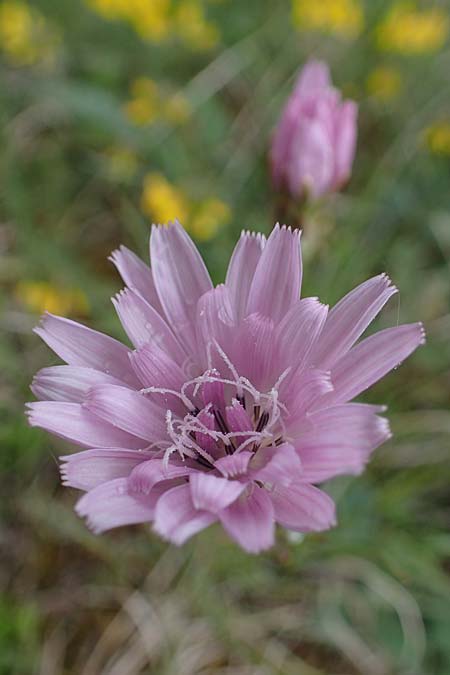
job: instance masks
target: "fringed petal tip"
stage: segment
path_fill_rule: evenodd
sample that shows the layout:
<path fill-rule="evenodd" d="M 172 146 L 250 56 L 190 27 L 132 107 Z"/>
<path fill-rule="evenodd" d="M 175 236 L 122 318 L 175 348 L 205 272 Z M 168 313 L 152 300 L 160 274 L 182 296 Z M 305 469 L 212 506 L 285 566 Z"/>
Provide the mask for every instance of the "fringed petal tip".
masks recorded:
<path fill-rule="evenodd" d="M 422 322 L 418 322 L 418 326 L 420 331 L 420 340 L 417 346 L 421 346 L 425 344 L 426 342 L 427 337 L 425 328 L 423 323 Z"/>
<path fill-rule="evenodd" d="M 288 232 L 293 235 L 297 235 L 299 239 L 301 238 L 302 234 L 302 230 L 298 228 L 292 228 L 292 226 L 284 224 L 282 226 L 278 221 L 274 226 L 273 231 L 282 232 Z"/>

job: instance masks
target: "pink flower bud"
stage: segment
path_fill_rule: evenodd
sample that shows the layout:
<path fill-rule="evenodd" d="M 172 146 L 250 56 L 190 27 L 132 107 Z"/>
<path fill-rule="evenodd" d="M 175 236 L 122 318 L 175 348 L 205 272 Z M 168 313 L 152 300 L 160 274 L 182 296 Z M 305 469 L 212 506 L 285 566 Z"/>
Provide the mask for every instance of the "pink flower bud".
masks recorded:
<path fill-rule="evenodd" d="M 273 185 L 277 189 L 287 189 L 295 199 L 307 195 L 316 198 L 328 192 L 336 191 L 349 179 L 355 152 L 357 132 L 357 105 L 352 101 L 342 101 L 340 92 L 331 86 L 328 66 L 323 62 L 309 61 L 301 72 L 293 92 L 286 105 L 274 135 L 271 150 L 271 168 Z"/>

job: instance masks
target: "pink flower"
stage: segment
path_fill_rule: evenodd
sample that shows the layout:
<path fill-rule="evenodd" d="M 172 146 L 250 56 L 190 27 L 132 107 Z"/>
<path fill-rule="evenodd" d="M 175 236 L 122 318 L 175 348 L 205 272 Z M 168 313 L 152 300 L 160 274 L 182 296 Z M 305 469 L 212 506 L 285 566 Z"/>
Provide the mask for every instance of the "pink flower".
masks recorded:
<path fill-rule="evenodd" d="M 391 328 L 356 342 L 396 289 L 383 273 L 365 282 L 342 299 L 331 311 L 314 297 L 300 298 L 302 271 L 298 232 L 276 226 L 266 243 L 264 236 L 243 232 L 230 261 L 225 283 L 214 288 L 200 255 L 179 223 L 153 227 L 151 238 L 151 269 L 124 246 L 111 257 L 127 285 L 112 301 L 134 349 L 73 321 L 47 314 L 35 332 L 68 364 L 42 369 L 35 377 L 31 388 L 40 401 L 29 404 L 29 422 L 88 449 L 62 458 L 63 484 L 87 491 L 75 508 L 96 533 L 131 523 L 153 522 L 154 531 L 178 545 L 216 520 L 248 552 L 258 552 L 273 545 L 275 524 L 301 532 L 326 530 L 335 524 L 335 505 L 328 495 L 314 485 L 339 474 L 360 474 L 374 449 L 390 436 L 388 423 L 381 415 L 384 407 L 349 402 L 406 358 L 425 338 L 420 323 Z"/>
<path fill-rule="evenodd" d="M 277 190 L 286 189 L 296 198 L 304 196 L 305 192 L 314 198 L 337 190 L 349 179 L 355 152 L 357 131 L 357 105 L 351 101 L 341 101 L 340 93 L 331 86 L 328 66 L 324 62 L 311 61 L 303 68 L 293 92 L 286 105 L 274 135 L 271 150 L 271 164 L 273 184 Z"/>

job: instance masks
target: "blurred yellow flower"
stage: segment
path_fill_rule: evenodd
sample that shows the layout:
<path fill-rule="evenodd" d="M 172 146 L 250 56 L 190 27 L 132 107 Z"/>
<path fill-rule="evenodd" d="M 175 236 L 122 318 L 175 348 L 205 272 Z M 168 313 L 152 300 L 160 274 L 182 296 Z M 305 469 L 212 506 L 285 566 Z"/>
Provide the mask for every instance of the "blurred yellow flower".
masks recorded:
<path fill-rule="evenodd" d="M 187 224 L 187 229 L 198 241 L 205 241 L 210 239 L 217 233 L 219 229 L 229 221 L 231 217 L 231 210 L 227 204 L 216 198 L 209 198 L 201 202 L 196 212 Z"/>
<path fill-rule="evenodd" d="M 85 295 L 81 290 L 76 288 L 68 289 L 63 289 L 45 281 L 20 281 L 16 287 L 16 298 L 31 311 L 40 314 L 46 311 L 60 315 L 72 314 L 79 315 L 85 315 L 89 313 L 89 304 Z"/>
<path fill-rule="evenodd" d="M 447 38 L 449 30 L 449 16 L 444 10 L 437 7 L 420 10 L 416 8 L 414 2 L 399 2 L 393 6 L 377 29 L 376 33 L 377 43 L 380 49 L 403 54 L 418 54 L 435 51 L 442 47 Z"/>
<path fill-rule="evenodd" d="M 141 201 L 142 210 L 154 223 L 165 224 L 176 219 L 180 221 L 188 232 L 197 240 L 204 241 L 211 239 L 223 225 L 231 219 L 231 211 L 228 205 L 222 201 L 214 197 L 195 203 L 189 200 L 184 191 L 169 182 L 161 173 L 151 172 L 144 177 Z"/>
<path fill-rule="evenodd" d="M 177 5 L 175 15 L 175 24 L 178 35 L 194 50 L 209 50 L 216 46 L 219 41 L 219 33 L 217 27 L 211 22 L 206 20 L 201 4 L 196 0 L 181 0 Z"/>
<path fill-rule="evenodd" d="M 60 41 L 59 36 L 55 30 L 36 9 L 19 0 L 8 0 L 0 5 L 0 46 L 14 65 L 52 65 L 55 61 L 58 45 Z"/>
<path fill-rule="evenodd" d="M 426 139 L 428 147 L 433 153 L 437 154 L 450 156 L 450 121 L 442 121 L 434 124 L 426 130 Z"/>
<path fill-rule="evenodd" d="M 339 35 L 345 38 L 353 38 L 358 36 L 362 31 L 364 24 L 364 18 L 362 6 L 359 0 L 293 0 L 292 7 L 294 24 L 301 29 L 309 29 L 318 30 Z"/>
<path fill-rule="evenodd" d="M 370 95 L 381 101 L 387 101 L 395 97 L 401 89 L 402 85 L 401 75 L 398 69 L 388 66 L 380 66 L 373 69 L 369 74 L 367 80 L 367 90 Z"/>
<path fill-rule="evenodd" d="M 86 0 L 89 6 L 98 14 L 108 20 L 121 20 L 129 23 L 140 37 L 157 43 L 166 39 L 171 35 L 177 35 L 194 50 L 203 50 L 212 48 L 218 43 L 219 33 L 217 27 L 205 18 L 204 11 L 200 0 Z"/>
<path fill-rule="evenodd" d="M 152 123 L 158 120 L 165 120 L 172 124 L 180 124 L 186 121 L 189 117 L 191 113 L 191 107 L 189 101 L 180 93 L 173 94 L 169 96 L 165 97 L 160 90 L 156 82 L 146 77 L 140 77 L 133 81 L 131 88 L 131 98 L 124 106 L 124 111 L 130 121 L 139 126 L 144 126 Z"/>
<path fill-rule="evenodd" d="M 134 152 L 128 148 L 124 147 L 112 147 L 107 150 L 106 155 L 108 173 L 115 181 L 129 181 L 136 174 L 138 167 L 138 158 Z"/>
<path fill-rule="evenodd" d="M 155 42 L 159 42 L 166 38 L 170 31 L 170 0 L 86 0 L 89 6 L 98 14 L 108 20 L 122 20 L 128 22 L 139 35 L 144 38 Z"/>
<path fill-rule="evenodd" d="M 175 125 L 181 124 L 187 121 L 191 115 L 192 111 L 191 105 L 187 98 L 179 92 L 171 96 L 163 103 L 162 108 L 161 117 L 164 119 Z"/>
<path fill-rule="evenodd" d="M 151 218 L 153 222 L 163 224 L 176 219 L 185 224 L 188 220 L 190 209 L 190 205 L 186 197 L 182 191 L 170 183 L 162 174 L 155 172 L 151 172 L 144 177 L 142 194 L 141 199 L 141 206 L 144 213 Z"/>
<path fill-rule="evenodd" d="M 124 105 L 124 110 L 128 118 L 134 123 L 138 125 L 146 125 L 151 123 L 158 117 L 159 107 L 159 93 L 157 84 L 149 78 L 140 77 L 134 80 L 131 86 L 131 90 L 132 98 Z"/>

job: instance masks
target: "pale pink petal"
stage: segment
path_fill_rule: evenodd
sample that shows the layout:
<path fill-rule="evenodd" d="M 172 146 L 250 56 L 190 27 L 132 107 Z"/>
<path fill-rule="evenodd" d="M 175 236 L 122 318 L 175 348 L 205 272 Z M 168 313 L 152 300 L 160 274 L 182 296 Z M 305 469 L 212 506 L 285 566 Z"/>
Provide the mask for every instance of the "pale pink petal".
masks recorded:
<path fill-rule="evenodd" d="M 312 485 L 297 483 L 286 487 L 278 486 L 270 493 L 274 509 L 274 517 L 277 522 L 288 529 L 305 533 L 315 531 L 321 531 L 333 527 L 336 523 L 335 505 L 332 499 L 325 493 Z"/>
<path fill-rule="evenodd" d="M 191 354 L 196 354 L 196 343 L 195 314 L 197 302 L 202 295 L 213 287 L 209 275 L 201 257 L 191 239 L 177 222 L 166 227 L 152 227 L 151 240 L 151 262 L 155 284 L 160 301 L 165 311 L 169 324 L 184 346 L 188 347 Z"/>
<path fill-rule="evenodd" d="M 384 409 L 379 406 L 372 406 L 361 404 L 343 404 L 325 408 L 309 416 L 309 427 L 300 434 L 295 444 L 302 464 L 304 480 L 308 482 L 322 482 L 337 475 L 348 474 L 357 474 L 362 471 L 369 458 L 371 452 L 391 436 L 387 420 L 376 415 Z"/>
<path fill-rule="evenodd" d="M 259 313 L 277 322 L 283 317 L 294 303 L 299 299 L 302 273 L 300 249 L 300 236 L 298 231 L 276 225 L 271 234 L 263 251 L 255 272 L 249 295 L 246 314 Z"/>
<path fill-rule="evenodd" d="M 164 387 L 175 390 L 180 390 L 186 380 L 186 376 L 178 365 L 167 353 L 167 352 L 154 342 L 150 342 L 130 354 L 130 358 L 134 369 L 144 387 Z"/>
<path fill-rule="evenodd" d="M 328 191 L 332 185 L 334 170 L 334 151 L 331 137 L 326 125 L 318 118 L 309 119 L 304 115 L 297 126 L 290 153 L 287 178 L 289 188 L 292 194 L 300 196 L 305 192 L 316 198 Z"/>
<path fill-rule="evenodd" d="M 134 492 L 141 492 L 147 494 L 152 490 L 155 485 L 163 481 L 169 480 L 186 476 L 194 470 L 185 463 L 181 462 L 175 463 L 173 460 L 166 465 L 163 459 L 154 458 L 140 463 L 129 475 L 129 487 Z"/>
<path fill-rule="evenodd" d="M 236 318 L 238 321 L 245 317 L 248 297 L 254 274 L 262 253 L 266 240 L 264 235 L 243 231 L 234 250 L 228 267 L 225 284 L 229 288 L 231 301 L 233 306 Z"/>
<path fill-rule="evenodd" d="M 304 424 L 305 416 L 309 411 L 315 408 L 321 407 L 325 396 L 334 390 L 331 380 L 330 373 L 311 368 L 303 371 L 299 373 L 295 373 L 286 386 L 281 386 L 280 391 L 280 395 L 288 407 L 289 413 L 285 421 L 286 429 L 290 436 L 297 436 L 300 428 Z"/>
<path fill-rule="evenodd" d="M 298 480 L 302 472 L 302 467 L 298 455 L 293 446 L 287 443 L 282 443 L 281 445 L 261 448 L 254 454 L 254 457 L 249 466 L 249 476 L 253 479 L 271 485 L 290 485 L 294 480 Z"/>
<path fill-rule="evenodd" d="M 279 369 L 279 351 L 274 322 L 269 318 L 258 314 L 248 315 L 236 332 L 236 338 L 234 352 L 232 360 L 240 375 L 247 377 L 260 391 L 271 388 L 280 374 Z"/>
<path fill-rule="evenodd" d="M 214 465 L 220 472 L 224 476 L 228 478 L 235 478 L 246 474 L 250 460 L 255 456 L 253 452 L 243 450 L 243 451 L 222 457 L 215 461 Z"/>
<path fill-rule="evenodd" d="M 163 311 L 155 287 L 151 270 L 136 254 L 124 246 L 120 246 L 117 250 L 113 251 L 109 259 L 113 262 L 126 285 L 130 288 L 136 290 L 160 315 Z"/>
<path fill-rule="evenodd" d="M 203 448 L 214 457 L 216 455 L 218 446 L 216 442 L 212 436 L 206 433 L 196 432 L 196 440 L 200 445 Z M 216 424 L 214 416 L 212 413 L 204 409 L 203 408 L 197 416 L 198 423 L 208 430 L 214 431 L 216 428 Z"/>
<path fill-rule="evenodd" d="M 226 354 L 231 349 L 235 333 L 235 321 L 228 288 L 222 284 L 202 295 L 197 305 L 196 319 L 198 346 L 197 352 L 199 360 L 204 369 L 213 367 L 220 368 L 224 366 L 223 358 L 218 351 L 215 345 L 216 342 Z"/>
<path fill-rule="evenodd" d="M 251 419 L 244 407 L 237 399 L 233 399 L 231 405 L 226 407 L 226 416 L 228 427 L 231 431 L 239 432 L 242 431 L 253 431 L 253 424 Z"/>
<path fill-rule="evenodd" d="M 175 361 L 181 365 L 186 358 L 186 353 L 182 348 L 167 324 L 154 308 L 136 293 L 128 289 L 124 289 L 112 300 L 122 324 L 128 336 L 135 347 L 139 348 L 150 342 L 164 349 L 171 357 Z"/>
<path fill-rule="evenodd" d="M 334 187 L 337 188 L 344 184 L 350 177 L 356 149 L 357 133 L 357 126 L 358 106 L 352 101 L 345 101 L 339 108 L 336 114 L 335 127 L 335 162 Z"/>
<path fill-rule="evenodd" d="M 381 274 L 363 283 L 350 292 L 331 309 L 315 347 L 310 354 L 309 360 L 322 369 L 327 370 L 344 354 L 349 350 L 377 315 L 392 295 L 397 292 L 396 287 L 392 285 L 390 279 L 385 274 Z"/>
<path fill-rule="evenodd" d="M 35 376 L 31 386 L 31 390 L 37 398 L 44 400 L 63 401 L 81 403 L 84 399 L 89 389 L 93 386 L 99 384 L 107 384 L 124 386 L 123 382 L 98 370 L 76 366 L 70 366 L 62 365 L 42 369 Z"/>
<path fill-rule="evenodd" d="M 102 385 L 93 387 L 89 392 L 84 407 L 106 422 L 129 433 L 152 442 L 158 442 L 167 438 L 167 432 L 164 415 L 159 407 L 147 398 L 144 394 L 121 387 Z"/>
<path fill-rule="evenodd" d="M 138 465 L 144 462 L 150 455 L 143 451 L 118 448 L 101 448 L 99 449 L 92 449 L 60 457 L 61 464 L 60 471 L 63 485 L 69 486 L 87 491 L 101 484 L 117 478 L 129 476 L 130 472 Z"/>
<path fill-rule="evenodd" d="M 130 350 L 124 345 L 112 338 L 73 321 L 47 313 L 42 317 L 41 325 L 33 329 L 58 356 L 72 366 L 90 367 L 107 373 L 133 386 L 138 383 L 137 379 L 132 370 L 128 357 Z"/>
<path fill-rule="evenodd" d="M 155 531 L 161 536 L 177 545 L 181 545 L 196 533 L 212 524 L 218 518 L 213 514 L 208 512 L 195 509 L 193 504 L 189 484 L 184 484 L 176 487 L 169 490 L 159 499 L 155 509 L 154 524 Z"/>
<path fill-rule="evenodd" d="M 31 426 L 37 426 L 65 439 L 85 447 L 121 447 L 133 449 L 142 448 L 145 444 L 143 440 L 111 425 L 90 412 L 79 404 L 53 401 L 44 401 L 27 404 L 29 422 Z"/>
<path fill-rule="evenodd" d="M 314 60 L 310 60 L 304 66 L 298 78 L 295 88 L 295 94 L 305 96 L 316 92 L 323 89 L 327 89 L 330 85 L 330 75 L 328 66 L 325 62 Z"/>
<path fill-rule="evenodd" d="M 319 302 L 317 298 L 310 297 L 299 300 L 291 307 L 279 324 L 276 330 L 282 358 L 285 363 L 296 368 L 303 366 L 311 349 L 320 335 L 326 320 L 329 307 Z"/>
<path fill-rule="evenodd" d="M 189 482 L 191 490 L 192 501 L 195 508 L 201 510 L 205 510 L 217 514 L 236 500 L 246 487 L 246 484 L 235 480 L 229 480 L 224 477 L 215 476 L 210 473 L 201 473 L 199 472 L 190 476 Z"/>
<path fill-rule="evenodd" d="M 425 338 L 423 327 L 421 323 L 403 325 L 383 330 L 367 338 L 348 351 L 334 366 L 331 374 L 334 391 L 328 394 L 324 400 L 323 405 L 329 405 L 351 400 L 367 389 L 394 368 L 398 366 L 420 345 L 424 344 Z"/>
<path fill-rule="evenodd" d="M 252 486 L 234 502 L 220 513 L 220 519 L 224 528 L 233 539 L 245 550 L 250 553 L 257 553 L 271 547 L 274 542 L 275 529 L 274 524 L 274 512 L 271 499 L 267 491 L 257 486 Z"/>
<path fill-rule="evenodd" d="M 90 529 L 97 534 L 113 528 L 126 525 L 150 522 L 153 517 L 155 504 L 159 496 L 157 493 L 147 496 L 129 493 L 126 478 L 119 478 L 102 484 L 87 492 L 77 503 L 75 509 L 78 515 L 85 518 Z"/>

